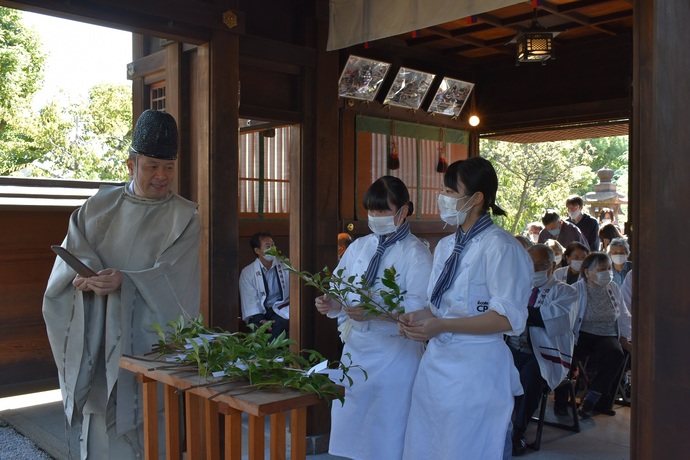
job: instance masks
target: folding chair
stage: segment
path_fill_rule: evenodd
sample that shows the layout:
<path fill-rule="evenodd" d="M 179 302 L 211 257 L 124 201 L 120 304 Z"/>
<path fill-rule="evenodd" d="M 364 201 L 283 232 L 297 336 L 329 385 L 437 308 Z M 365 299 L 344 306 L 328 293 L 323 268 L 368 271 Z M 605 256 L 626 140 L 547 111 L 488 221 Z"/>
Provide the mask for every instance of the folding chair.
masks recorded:
<path fill-rule="evenodd" d="M 577 404 L 575 400 L 575 384 L 573 380 L 566 378 L 556 388 L 567 386 L 569 397 L 569 404 L 573 420 L 572 424 L 565 424 L 558 422 L 554 422 L 545 420 L 545 414 L 548 401 L 548 397 L 551 391 L 549 387 L 545 385 L 540 403 L 540 408 L 538 417 L 532 417 L 531 420 L 538 423 L 536 436 L 534 441 L 526 446 L 534 450 L 540 450 L 541 437 L 544 425 L 551 426 L 575 432 L 580 432 L 580 426 L 577 411 Z"/>
<path fill-rule="evenodd" d="M 631 355 L 628 353 L 626 353 L 620 379 L 618 380 L 617 384 L 616 393 L 614 399 L 615 403 L 625 406 L 629 407 L 631 403 L 629 391 L 629 386 L 628 371 L 630 363 Z"/>

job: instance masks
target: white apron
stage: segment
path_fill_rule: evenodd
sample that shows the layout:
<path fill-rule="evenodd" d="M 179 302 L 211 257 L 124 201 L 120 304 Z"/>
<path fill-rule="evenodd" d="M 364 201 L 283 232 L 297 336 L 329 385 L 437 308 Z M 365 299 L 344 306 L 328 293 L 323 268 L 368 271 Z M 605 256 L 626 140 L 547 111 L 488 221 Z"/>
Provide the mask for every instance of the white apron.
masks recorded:
<path fill-rule="evenodd" d="M 515 395 L 522 394 L 519 375 L 502 334 L 476 335 L 444 333 L 430 340 L 419 367 L 414 386 L 406 434 L 403 458 L 411 460 L 428 459 L 466 459 L 489 460 L 502 458 Z M 442 297 L 440 308 L 430 307 L 437 317 L 455 318 L 474 316 L 493 310 L 509 319 L 513 330 L 506 334 L 519 335 L 524 329 L 527 316 L 526 306 L 530 294 L 532 263 L 527 253 L 513 236 L 493 225 L 471 240 L 463 251 L 458 276 Z M 451 254 L 454 244 L 454 234 L 439 241 L 435 251 L 433 268 L 428 291 L 430 295 L 447 259 Z"/>
<path fill-rule="evenodd" d="M 412 387 L 423 348 L 422 344 L 400 337 L 396 323 L 373 320 L 362 322 L 352 321 L 352 330 L 344 346 L 342 359 L 346 364 L 350 361 L 345 354 L 350 354 L 353 363 L 360 365 L 366 370 L 369 378 L 365 381 L 363 372 L 354 369 L 349 373 L 354 380 L 353 386 L 346 389 L 344 406 L 335 400 L 332 406 L 332 423 L 329 454 L 364 460 L 394 460 L 402 458 L 402 449 Z M 379 278 L 384 269 L 394 265 L 398 273 L 397 283 L 407 292 L 403 303 L 407 312 L 424 307 L 429 274 L 431 270 L 431 255 L 425 245 L 411 234 L 388 249 L 381 259 Z M 335 272 L 344 267 L 344 276 L 363 274 L 376 250 L 377 239 L 373 234 L 359 239 L 349 246 Z M 350 305 L 359 304 L 358 299 L 352 298 Z M 377 283 L 374 287 L 382 287 Z"/>

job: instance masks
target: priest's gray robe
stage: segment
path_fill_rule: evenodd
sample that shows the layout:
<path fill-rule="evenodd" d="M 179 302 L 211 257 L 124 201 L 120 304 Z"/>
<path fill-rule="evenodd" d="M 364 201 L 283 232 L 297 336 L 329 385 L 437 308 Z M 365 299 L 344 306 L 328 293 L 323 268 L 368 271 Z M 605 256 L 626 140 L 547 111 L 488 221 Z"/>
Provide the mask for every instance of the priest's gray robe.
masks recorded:
<path fill-rule="evenodd" d="M 119 369 L 118 360 L 122 354 L 141 355 L 150 351 L 158 336 L 151 326 L 155 323 L 163 325 L 182 314 L 186 317 L 198 315 L 200 294 L 199 261 L 198 254 L 200 226 L 195 204 L 173 193 L 162 200 L 149 200 L 129 194 L 123 186 L 104 186 L 71 216 L 67 235 L 62 245 L 96 271 L 108 268 L 119 269 L 123 274 L 121 289 L 105 296 L 77 290 L 71 285 L 76 274 L 60 257 L 55 262 L 43 301 L 43 314 L 52 351 L 57 366 L 66 417 L 71 426 L 81 423 L 84 413 L 105 413 L 109 402 L 116 398 L 116 432 L 118 437 L 142 425 L 141 390 L 132 373 Z M 105 379 L 95 377 L 96 361 L 102 347 L 105 359 Z M 106 381 L 105 388 L 91 388 L 93 381 Z"/>

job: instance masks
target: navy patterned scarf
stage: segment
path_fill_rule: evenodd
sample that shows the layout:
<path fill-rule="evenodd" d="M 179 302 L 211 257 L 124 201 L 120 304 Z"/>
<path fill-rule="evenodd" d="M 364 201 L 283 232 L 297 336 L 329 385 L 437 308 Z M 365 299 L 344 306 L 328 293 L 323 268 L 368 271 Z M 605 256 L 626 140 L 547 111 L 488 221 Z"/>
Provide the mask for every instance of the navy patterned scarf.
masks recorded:
<path fill-rule="evenodd" d="M 376 252 L 370 261 L 368 266 L 364 275 L 367 286 L 372 286 L 377 278 L 376 276 L 379 270 L 379 267 L 382 257 L 386 250 L 397 242 L 402 240 L 410 234 L 409 224 L 406 219 L 394 233 L 387 237 L 382 235 L 378 237 L 379 240 Z"/>
<path fill-rule="evenodd" d="M 456 232 L 456 242 L 452 253 L 447 260 L 441 273 L 434 287 L 431 298 L 431 303 L 438 308 L 443 294 L 450 288 L 457 275 L 460 257 L 467 243 L 473 238 L 490 227 L 493 223 L 489 214 L 483 214 L 473 225 L 468 232 L 464 233 L 460 225 Z"/>

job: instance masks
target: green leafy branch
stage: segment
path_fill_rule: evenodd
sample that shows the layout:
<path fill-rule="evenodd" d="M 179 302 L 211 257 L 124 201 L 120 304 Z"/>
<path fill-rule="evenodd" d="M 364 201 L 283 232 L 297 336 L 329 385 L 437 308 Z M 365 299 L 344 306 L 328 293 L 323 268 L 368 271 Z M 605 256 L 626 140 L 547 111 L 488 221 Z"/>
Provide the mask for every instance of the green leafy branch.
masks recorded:
<path fill-rule="evenodd" d="M 257 388 L 276 386 L 292 388 L 296 390 L 311 392 L 327 400 L 337 399 L 344 402 L 342 390 L 327 375 L 315 372 L 307 373 L 310 368 L 326 360 L 321 354 L 313 350 L 303 350 L 299 353 L 292 352 L 290 348 L 296 341 L 285 338 L 285 332 L 273 339 L 268 331 L 271 323 L 267 322 L 259 327 L 250 324 L 251 332 L 231 333 L 217 329 L 211 329 L 203 326 L 203 317 L 192 318 L 186 323 L 181 315 L 177 320 L 168 322 L 166 330 L 159 324 L 151 325 L 160 337 L 153 350 L 161 357 L 167 355 L 173 366 L 196 366 L 200 375 L 208 379 L 221 379 L 221 381 L 246 381 L 250 387 Z M 332 363 L 344 374 L 340 382 L 348 381 L 352 386 L 353 380 L 348 374 L 351 369 L 358 368 L 365 372 L 359 365 L 354 365 L 351 361 L 346 365 L 341 362 Z M 208 385 L 214 384 L 218 380 L 209 380 Z"/>
<path fill-rule="evenodd" d="M 264 252 L 275 256 L 289 271 L 302 279 L 306 285 L 314 287 L 328 297 L 344 305 L 348 305 L 348 296 L 353 294 L 359 297 L 367 316 L 384 317 L 399 323 L 398 316 L 405 312 L 402 302 L 407 291 L 401 289 L 397 282 L 397 272 L 394 266 L 384 269 L 380 282 L 385 288 L 375 290 L 370 287 L 375 285 L 376 279 L 369 283 L 365 276 L 344 276 L 344 268 L 332 273 L 326 266 L 321 273 L 312 273 L 296 269 L 284 255 L 274 246 Z"/>

